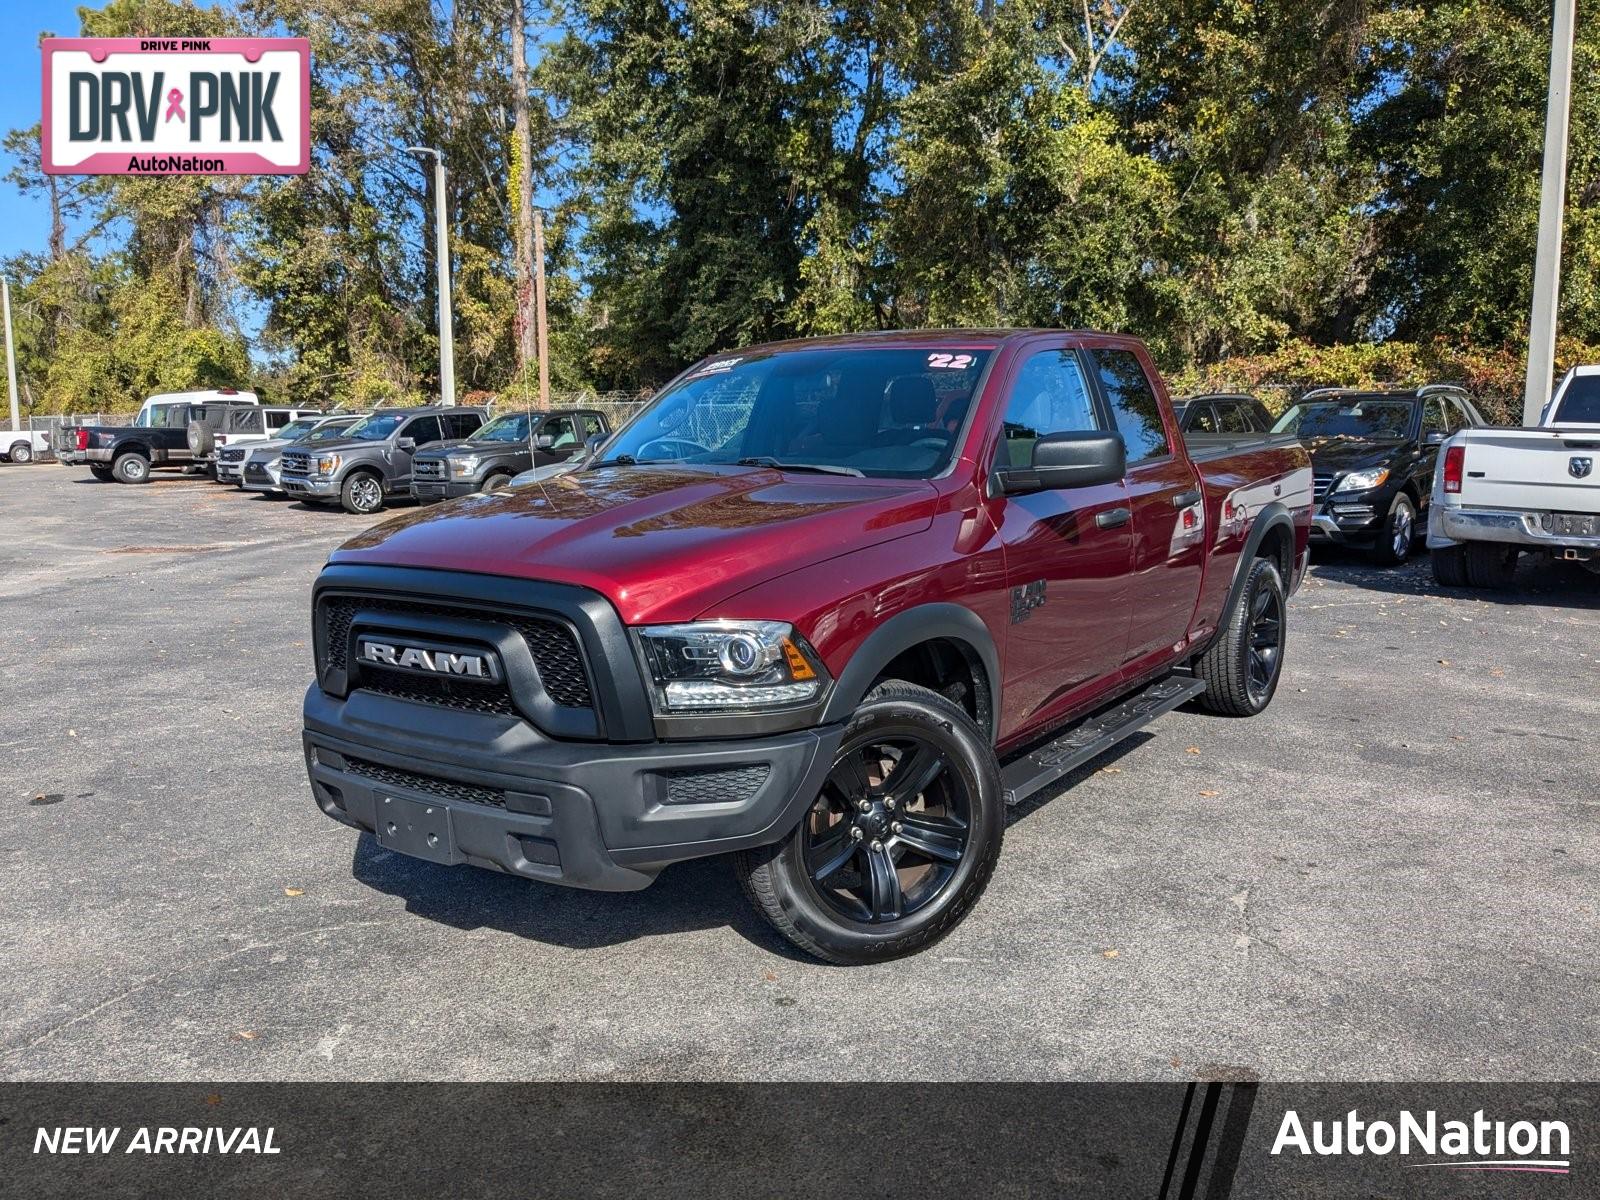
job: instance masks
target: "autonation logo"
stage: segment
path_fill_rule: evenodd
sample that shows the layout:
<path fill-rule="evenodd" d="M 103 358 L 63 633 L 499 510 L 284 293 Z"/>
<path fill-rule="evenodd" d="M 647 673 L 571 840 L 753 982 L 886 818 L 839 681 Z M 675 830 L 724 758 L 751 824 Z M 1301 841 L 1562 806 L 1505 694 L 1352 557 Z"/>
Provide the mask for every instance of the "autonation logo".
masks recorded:
<path fill-rule="evenodd" d="M 1309 1133 L 1297 1110 L 1286 1110 L 1271 1152 L 1274 1156 L 1297 1150 L 1302 1156 L 1426 1156 L 1440 1161 L 1405 1163 L 1407 1167 L 1568 1175 L 1570 1168 L 1570 1133 L 1565 1121 L 1506 1121 L 1488 1119 L 1480 1109 L 1469 1120 L 1440 1120 L 1433 1110 L 1419 1116 L 1402 1109 L 1394 1120 L 1363 1120 L 1353 1108 L 1343 1119 L 1311 1121 Z"/>

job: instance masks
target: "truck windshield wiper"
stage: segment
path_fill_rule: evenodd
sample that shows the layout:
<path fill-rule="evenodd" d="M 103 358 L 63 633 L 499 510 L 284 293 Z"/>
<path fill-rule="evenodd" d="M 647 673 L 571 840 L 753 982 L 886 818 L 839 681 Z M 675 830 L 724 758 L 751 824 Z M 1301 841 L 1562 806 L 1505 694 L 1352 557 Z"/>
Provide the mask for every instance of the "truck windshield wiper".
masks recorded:
<path fill-rule="evenodd" d="M 779 460 L 770 456 L 750 456 L 736 460 L 736 465 L 764 467 L 789 471 L 833 474 L 859 477 L 863 477 L 864 473 L 856 468 L 840 465 L 788 462 Z"/>
<path fill-rule="evenodd" d="M 624 453 L 611 458 L 598 461 L 588 465 L 595 467 L 617 465 L 625 466 L 648 465 L 668 461 L 660 459 L 639 459 L 630 454 Z"/>

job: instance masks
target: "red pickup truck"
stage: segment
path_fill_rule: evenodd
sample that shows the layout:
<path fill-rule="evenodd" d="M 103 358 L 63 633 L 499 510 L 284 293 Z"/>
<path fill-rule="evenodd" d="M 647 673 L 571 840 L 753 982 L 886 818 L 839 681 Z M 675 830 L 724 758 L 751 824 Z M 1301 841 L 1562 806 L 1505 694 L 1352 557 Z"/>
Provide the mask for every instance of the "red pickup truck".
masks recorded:
<path fill-rule="evenodd" d="M 977 330 L 847 336 L 752 347 L 704 360 L 677 377 L 579 471 L 546 483 L 447 503 L 370 528 L 336 552 L 313 588 L 315 679 L 304 700 L 304 746 L 315 800 L 325 813 L 402 853 L 600 890 L 642 889 L 673 861 L 730 852 L 751 900 L 781 933 L 807 952 L 834 962 L 874 961 L 922 949 L 953 927 L 980 897 L 1001 848 L 1007 806 L 1039 791 L 1157 716 L 1191 699 L 1220 714 L 1254 715 L 1270 702 L 1282 671 L 1287 597 L 1305 573 L 1314 486 L 1306 453 L 1290 435 L 1181 434 L 1163 384 L 1138 340 L 1086 332 Z"/>

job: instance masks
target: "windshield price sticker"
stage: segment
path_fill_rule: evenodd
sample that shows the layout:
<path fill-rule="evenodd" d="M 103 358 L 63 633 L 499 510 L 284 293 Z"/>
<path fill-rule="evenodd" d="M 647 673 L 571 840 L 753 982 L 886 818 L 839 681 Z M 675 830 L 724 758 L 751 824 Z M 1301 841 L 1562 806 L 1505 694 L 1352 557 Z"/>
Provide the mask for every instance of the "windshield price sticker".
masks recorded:
<path fill-rule="evenodd" d="M 309 168 L 309 41 L 303 38 L 44 38 L 42 152 L 44 172 L 56 174 L 304 174 Z"/>
<path fill-rule="evenodd" d="M 927 365 L 930 369 L 964 370 L 971 366 L 974 360 L 974 356 L 970 354 L 960 354 L 940 352 L 928 354 Z"/>

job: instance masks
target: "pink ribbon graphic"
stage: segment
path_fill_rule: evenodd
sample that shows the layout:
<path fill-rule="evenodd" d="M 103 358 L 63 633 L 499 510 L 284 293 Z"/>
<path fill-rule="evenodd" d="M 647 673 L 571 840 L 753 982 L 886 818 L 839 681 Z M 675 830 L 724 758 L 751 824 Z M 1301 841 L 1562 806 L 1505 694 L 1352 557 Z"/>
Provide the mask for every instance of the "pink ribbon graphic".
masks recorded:
<path fill-rule="evenodd" d="M 169 105 L 163 122 L 169 122 L 175 116 L 181 121 L 186 120 L 186 116 L 182 106 L 183 94 L 180 89 L 174 88 L 168 94 Z"/>

